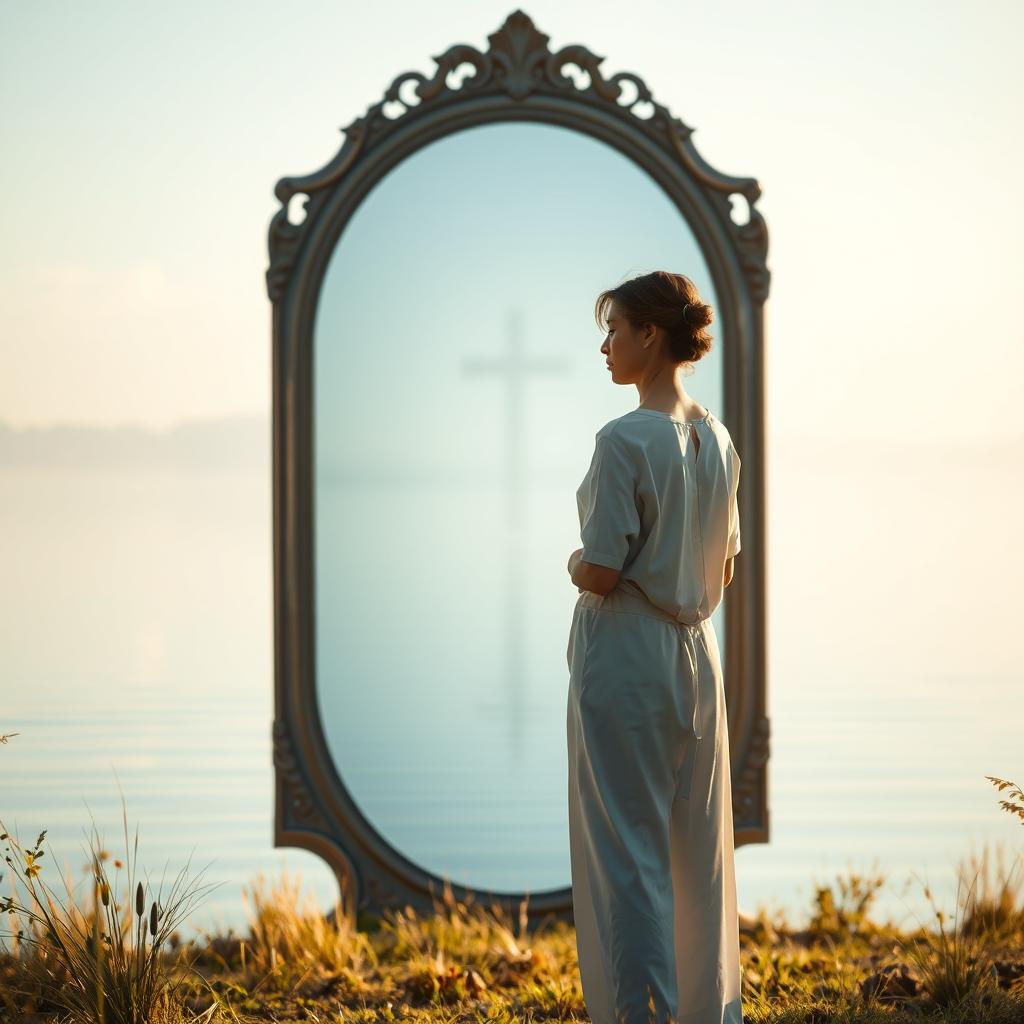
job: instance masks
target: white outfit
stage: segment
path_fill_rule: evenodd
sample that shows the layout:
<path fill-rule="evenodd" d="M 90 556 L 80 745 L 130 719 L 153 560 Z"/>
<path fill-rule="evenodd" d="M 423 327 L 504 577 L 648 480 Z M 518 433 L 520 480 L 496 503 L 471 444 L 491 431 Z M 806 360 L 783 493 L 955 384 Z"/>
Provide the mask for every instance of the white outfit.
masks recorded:
<path fill-rule="evenodd" d="M 619 585 L 605 597 L 582 591 L 574 611 L 566 655 L 570 674 L 567 708 L 569 830 L 574 914 L 583 994 L 593 1024 L 648 1024 L 650 999 L 658 1022 L 670 1017 L 681 1024 L 742 1024 L 728 725 L 719 646 L 710 616 L 722 599 L 725 561 L 741 549 L 737 495 L 740 461 L 727 428 L 709 412 L 703 420 L 683 422 L 657 410 L 635 409 L 600 428 L 591 465 L 577 493 L 584 561 L 621 570 Z"/>

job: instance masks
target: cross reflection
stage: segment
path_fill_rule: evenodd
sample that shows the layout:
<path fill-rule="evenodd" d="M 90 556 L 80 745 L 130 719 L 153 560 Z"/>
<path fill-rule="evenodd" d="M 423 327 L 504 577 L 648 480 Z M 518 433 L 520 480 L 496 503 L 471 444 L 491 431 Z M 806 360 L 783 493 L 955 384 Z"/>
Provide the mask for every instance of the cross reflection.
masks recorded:
<path fill-rule="evenodd" d="M 502 375 L 505 385 L 505 491 L 504 495 L 505 585 L 500 589 L 504 607 L 505 639 L 505 654 L 502 663 L 511 738 L 515 751 L 522 752 L 526 725 L 526 691 L 524 610 L 526 606 L 526 499 L 525 394 L 529 375 L 565 373 L 568 365 L 565 359 L 529 357 L 525 352 L 522 310 L 513 309 L 507 314 L 506 351 L 499 356 L 468 358 L 463 361 L 463 369 L 471 375 Z"/>

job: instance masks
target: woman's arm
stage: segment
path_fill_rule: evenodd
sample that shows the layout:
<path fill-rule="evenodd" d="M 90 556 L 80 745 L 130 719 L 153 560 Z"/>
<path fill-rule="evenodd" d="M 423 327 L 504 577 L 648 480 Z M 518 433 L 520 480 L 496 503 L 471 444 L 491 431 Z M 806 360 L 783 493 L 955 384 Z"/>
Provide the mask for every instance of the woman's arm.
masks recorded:
<path fill-rule="evenodd" d="M 571 579 L 580 591 L 585 590 L 604 596 L 617 586 L 622 571 L 583 561 L 581 560 L 582 548 L 576 550 L 570 555 L 567 567 Z"/>

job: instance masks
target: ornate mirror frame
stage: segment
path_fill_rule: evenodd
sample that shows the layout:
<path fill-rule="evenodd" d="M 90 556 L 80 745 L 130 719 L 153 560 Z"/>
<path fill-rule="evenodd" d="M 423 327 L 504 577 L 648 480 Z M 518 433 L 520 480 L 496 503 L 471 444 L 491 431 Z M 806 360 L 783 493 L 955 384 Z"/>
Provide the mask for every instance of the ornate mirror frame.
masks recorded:
<path fill-rule="evenodd" d="M 744 543 L 725 602 L 727 679 L 736 845 L 768 841 L 767 772 L 770 721 L 765 713 L 766 683 L 764 409 L 763 307 L 769 288 L 766 224 L 755 206 L 762 190 L 755 179 L 726 176 L 711 168 L 693 147 L 692 129 L 655 101 L 640 78 L 626 71 L 605 79 L 598 67 L 605 60 L 578 44 L 554 52 L 526 14 L 516 9 L 490 38 L 487 52 L 459 43 L 437 58 L 433 78 L 409 71 L 396 78 L 382 99 L 344 129 L 344 145 L 322 169 L 304 176 L 280 178 L 274 189 L 281 206 L 270 223 L 267 286 L 272 305 L 274 653 L 275 713 L 272 732 L 275 773 L 274 846 L 301 847 L 324 858 L 338 878 L 343 909 L 349 914 L 407 905 L 428 913 L 444 894 L 444 880 L 411 861 L 385 840 L 359 810 L 331 758 L 320 721 L 315 682 L 313 385 L 312 370 L 313 330 L 321 282 L 341 231 L 372 187 L 405 158 L 438 139 L 470 127 L 509 121 L 532 121 L 574 129 L 609 144 L 648 172 L 675 204 L 697 237 L 714 283 L 724 377 L 723 415 L 744 462 L 739 497 Z M 527 916 L 571 919 L 571 887 L 528 894 Z M 486 898 L 516 917 L 526 893 L 481 892 L 451 880 L 451 894 L 460 900 Z M 468 63 L 476 72 L 452 85 L 453 72 Z M 748 216 L 744 224 L 732 219 L 734 199 Z M 301 196 L 305 218 L 291 220 Z M 578 69 L 572 78 L 562 72 L 567 65 Z"/>

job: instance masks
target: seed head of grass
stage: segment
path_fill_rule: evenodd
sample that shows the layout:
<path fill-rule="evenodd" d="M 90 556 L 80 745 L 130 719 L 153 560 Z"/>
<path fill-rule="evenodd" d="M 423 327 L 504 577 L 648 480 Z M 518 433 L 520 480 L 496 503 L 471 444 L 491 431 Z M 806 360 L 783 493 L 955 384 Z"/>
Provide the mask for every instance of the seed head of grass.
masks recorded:
<path fill-rule="evenodd" d="M 131 911 L 130 897 L 137 859 L 138 831 L 136 827 L 134 848 L 129 847 L 127 814 L 122 794 L 122 805 L 128 877 L 124 898 L 118 899 L 117 884 L 105 874 L 108 854 L 94 824 L 88 845 L 91 897 L 79 901 L 74 883 L 67 874 L 61 874 L 67 901 L 61 899 L 40 874 L 46 830 L 42 831 L 31 848 L 26 848 L 0 819 L 0 840 L 7 843 L 5 859 L 13 870 L 14 895 L 0 902 L 0 910 L 26 926 L 6 934 L 13 938 L 12 950 L 18 961 L 22 980 L 30 988 L 18 990 L 23 994 L 36 994 L 74 1019 L 102 1021 L 106 1024 L 143 1024 L 151 1019 L 156 1007 L 172 997 L 177 985 L 171 986 L 163 949 L 176 925 L 186 918 L 208 886 L 197 886 L 198 877 L 188 882 L 186 864 L 164 899 L 163 878 L 152 902 L 148 922 L 143 919 L 146 887 L 140 879 L 135 889 L 135 927 Z"/>

